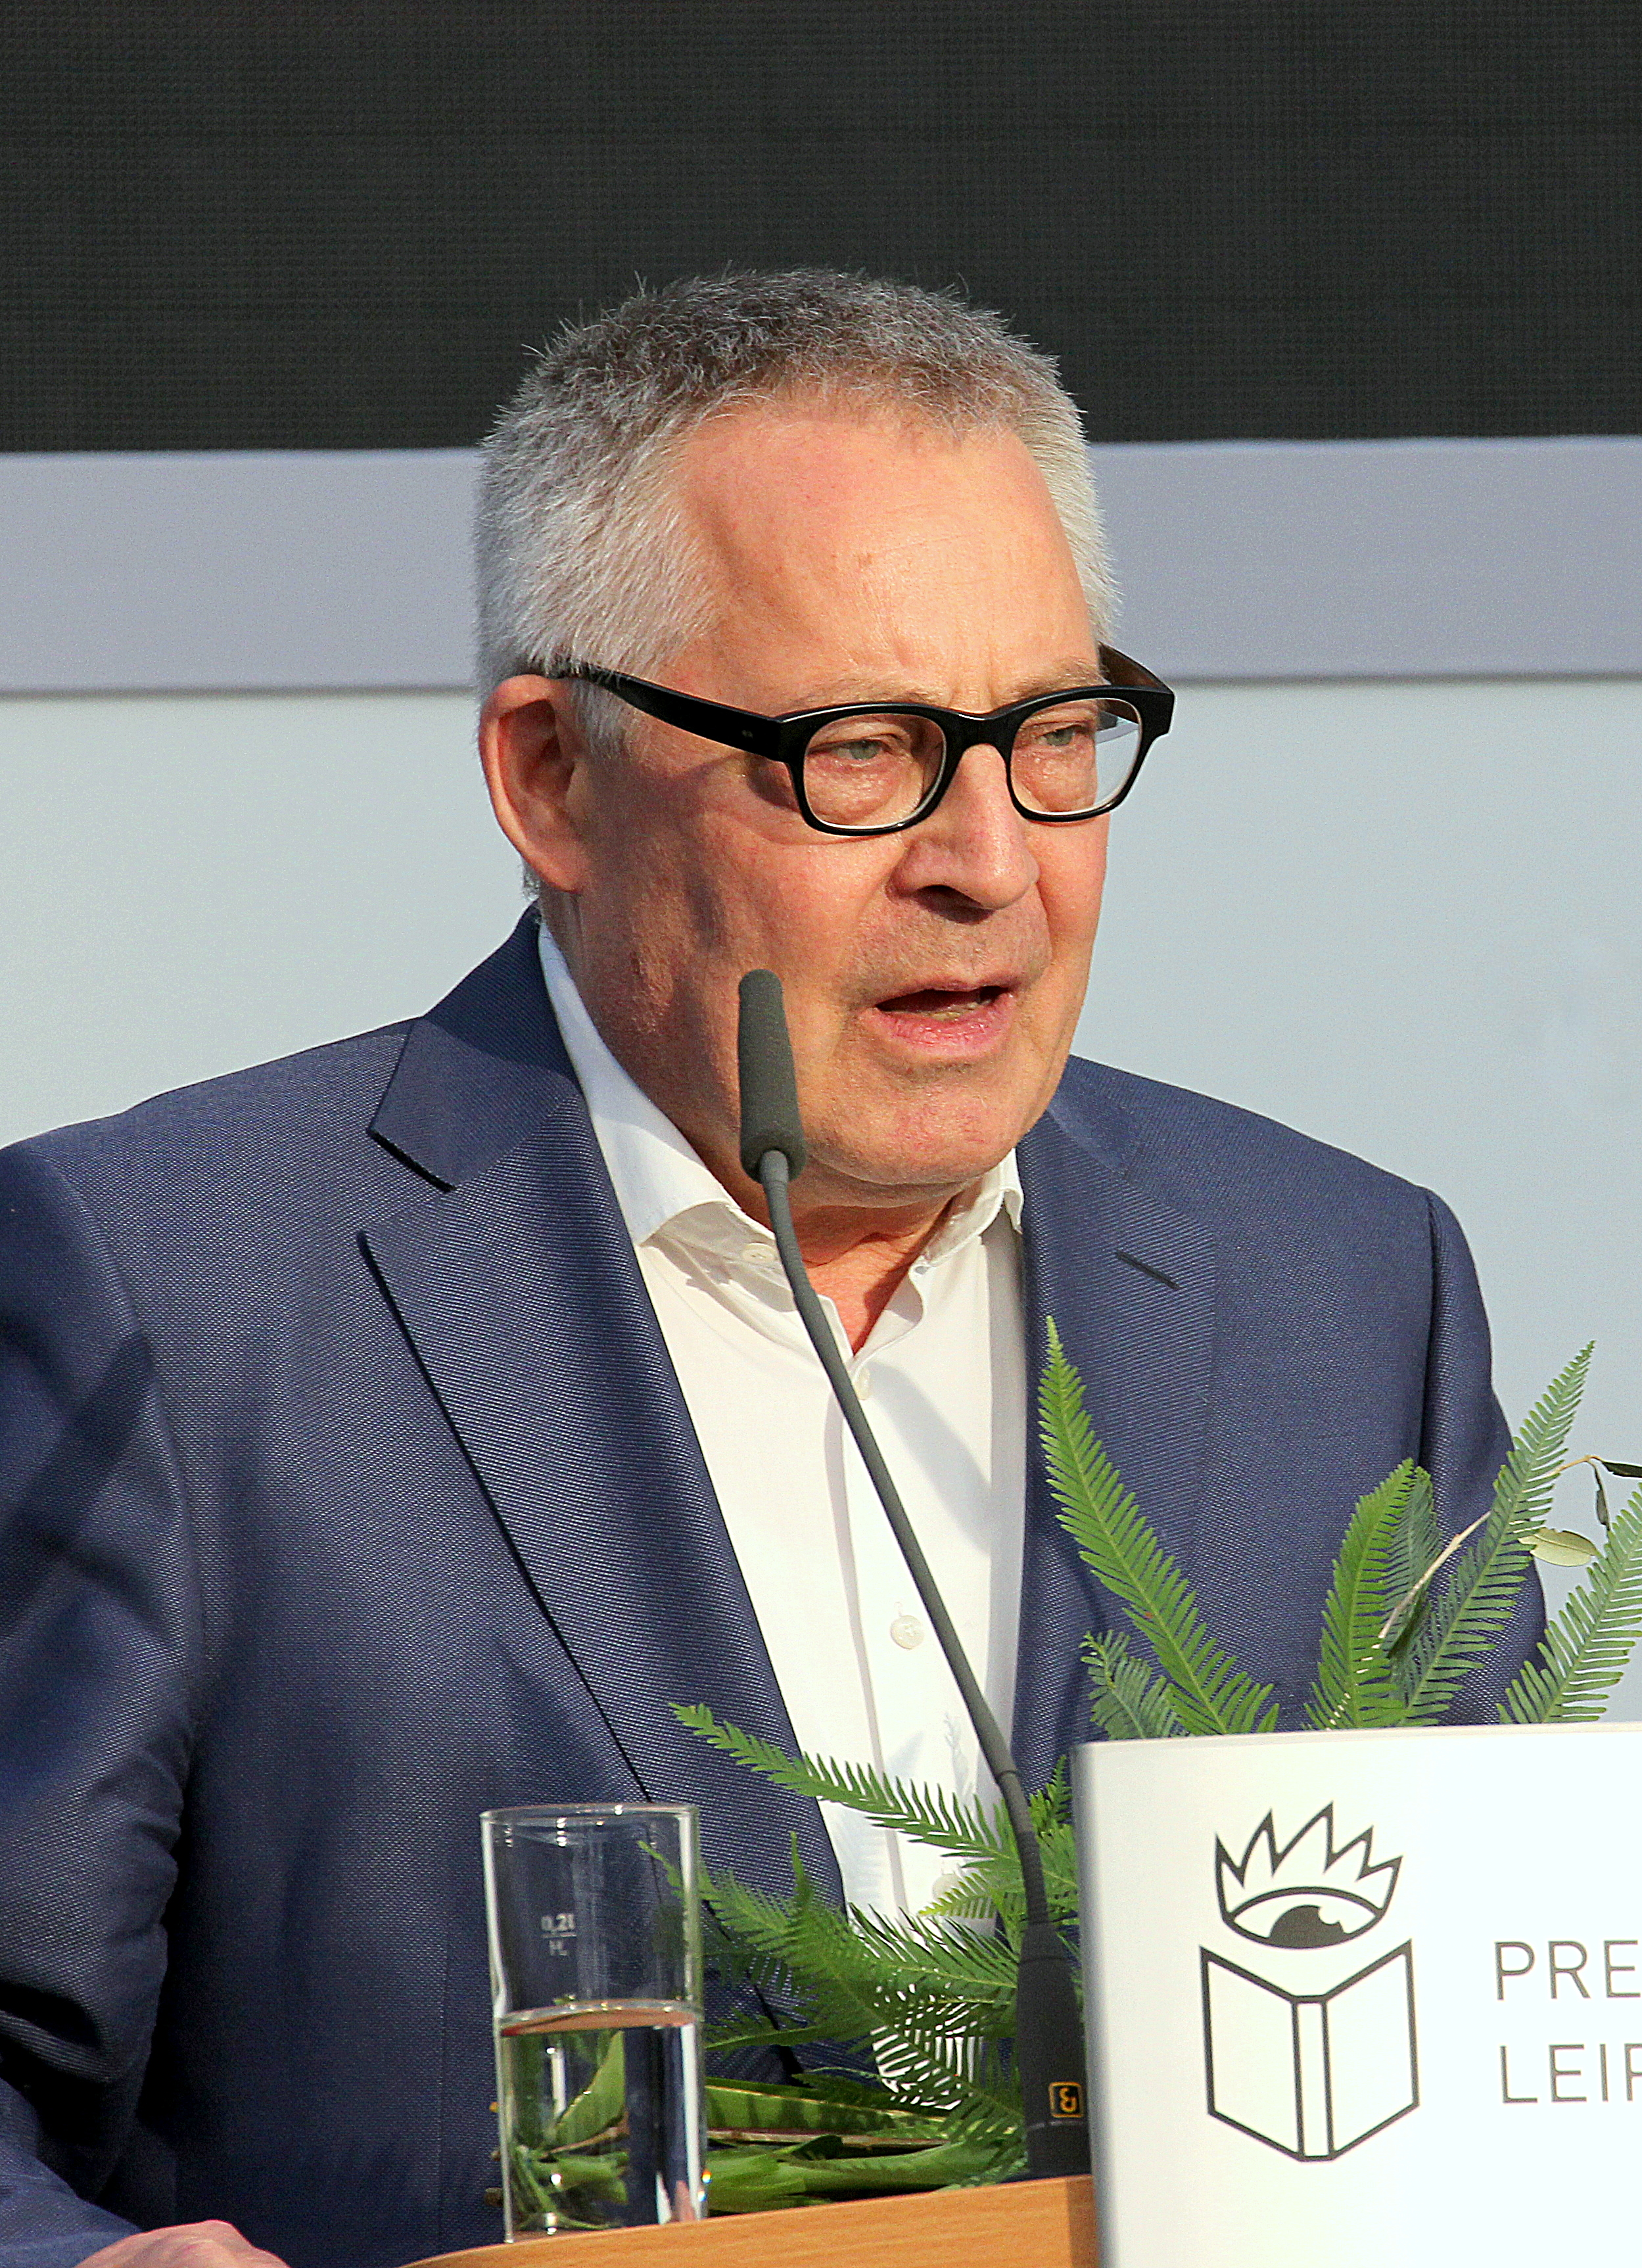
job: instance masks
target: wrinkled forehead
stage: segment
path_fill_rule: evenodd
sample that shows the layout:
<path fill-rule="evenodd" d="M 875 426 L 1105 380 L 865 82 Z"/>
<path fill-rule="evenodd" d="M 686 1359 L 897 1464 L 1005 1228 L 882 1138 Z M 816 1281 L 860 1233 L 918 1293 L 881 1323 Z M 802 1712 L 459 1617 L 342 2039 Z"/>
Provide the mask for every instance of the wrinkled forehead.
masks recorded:
<path fill-rule="evenodd" d="M 871 651 L 939 641 L 943 622 L 970 637 L 990 616 L 1018 616 L 1024 635 L 1093 647 L 1086 608 L 1071 549 L 1041 469 L 1018 435 L 996 426 L 954 431 L 901 411 L 801 399 L 747 407 L 709 422 L 690 437 L 678 460 L 677 509 L 713 593 L 717 630 L 733 636 L 790 635 L 862 643 Z"/>

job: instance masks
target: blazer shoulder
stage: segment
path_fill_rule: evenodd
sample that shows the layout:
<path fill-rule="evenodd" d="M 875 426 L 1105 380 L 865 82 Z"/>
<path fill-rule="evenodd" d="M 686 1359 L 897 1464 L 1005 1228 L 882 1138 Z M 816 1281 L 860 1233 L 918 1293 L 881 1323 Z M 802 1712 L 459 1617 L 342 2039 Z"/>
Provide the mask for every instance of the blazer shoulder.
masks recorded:
<path fill-rule="evenodd" d="M 1125 1177 L 1151 1182 L 1194 1211 L 1207 1206 L 1223 1214 L 1294 1210 L 1309 1212 L 1329 1206 L 1426 1215 L 1434 1200 L 1428 1190 L 1365 1159 L 1255 1112 L 1211 1096 L 1086 1059 L 1071 1057 L 1049 1114 L 1070 1133 L 1080 1128 Z"/>
<path fill-rule="evenodd" d="M 409 1020 L 161 1094 L 115 1114 L 27 1137 L 0 1153 L 0 1174 L 26 1176 L 44 1168 L 93 1206 L 184 1182 L 197 1192 L 211 1184 L 283 1186 L 298 1169 L 312 1182 L 317 1168 L 376 1149 L 365 1138 L 371 1116 L 393 1074 L 412 1026 Z"/>

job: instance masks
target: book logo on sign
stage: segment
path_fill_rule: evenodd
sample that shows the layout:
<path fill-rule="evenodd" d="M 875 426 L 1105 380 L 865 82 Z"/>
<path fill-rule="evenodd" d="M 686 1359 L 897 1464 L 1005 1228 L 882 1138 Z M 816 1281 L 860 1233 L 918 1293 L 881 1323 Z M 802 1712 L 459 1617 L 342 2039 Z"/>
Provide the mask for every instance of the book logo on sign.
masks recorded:
<path fill-rule="evenodd" d="M 1411 1941 L 1360 1964 L 1354 1943 L 1382 1923 L 1396 1889 L 1402 1857 L 1374 1862 L 1371 1827 L 1336 1849 L 1331 1802 L 1280 1846 L 1270 1812 L 1249 1837 L 1240 1861 L 1217 1838 L 1214 1870 L 1220 1917 L 1227 1930 L 1261 1951 L 1234 1961 L 1200 1947 L 1207 2108 L 1211 2116 L 1300 2161 L 1336 2160 L 1417 2108 L 1419 2102 Z"/>

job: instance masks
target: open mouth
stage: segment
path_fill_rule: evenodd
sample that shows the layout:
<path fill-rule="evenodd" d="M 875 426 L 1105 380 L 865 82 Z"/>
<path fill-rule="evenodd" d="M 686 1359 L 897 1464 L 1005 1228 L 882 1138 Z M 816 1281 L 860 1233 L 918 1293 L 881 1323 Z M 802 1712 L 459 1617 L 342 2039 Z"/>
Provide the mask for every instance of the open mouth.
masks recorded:
<path fill-rule="evenodd" d="M 924 987 L 884 998 L 876 1003 L 876 1013 L 905 1038 L 939 1046 L 943 1033 L 951 1042 L 961 1035 L 970 1048 L 998 1037 L 1008 1020 L 1014 992 L 1008 983 L 992 983 L 968 987 Z"/>
<path fill-rule="evenodd" d="M 892 1015 L 956 1021 L 990 1007 L 1004 996 L 1005 988 L 1000 985 L 987 985 L 967 989 L 924 989 L 887 998 L 877 1004 L 881 1012 Z"/>

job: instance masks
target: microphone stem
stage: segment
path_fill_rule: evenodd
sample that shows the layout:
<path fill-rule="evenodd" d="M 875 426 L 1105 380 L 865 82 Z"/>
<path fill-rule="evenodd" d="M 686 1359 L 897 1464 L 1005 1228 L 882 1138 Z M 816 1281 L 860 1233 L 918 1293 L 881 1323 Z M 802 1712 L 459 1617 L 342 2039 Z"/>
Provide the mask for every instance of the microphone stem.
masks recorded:
<path fill-rule="evenodd" d="M 808 1278 L 796 1235 L 788 1188 L 790 1170 L 786 1155 L 772 1147 L 759 1159 L 759 1170 L 779 1256 L 802 1322 L 828 1376 L 887 1518 L 926 1614 L 976 1728 L 984 1759 L 1000 1791 L 1020 1854 L 1027 1926 L 1049 1926 L 1050 1918 L 1039 1845 L 1020 1778 L 1004 1735 L 974 1673 L 860 1403 L 827 1314 Z"/>

